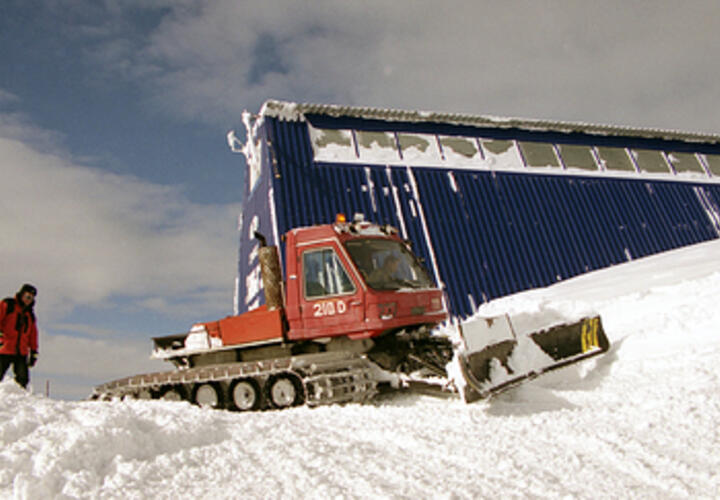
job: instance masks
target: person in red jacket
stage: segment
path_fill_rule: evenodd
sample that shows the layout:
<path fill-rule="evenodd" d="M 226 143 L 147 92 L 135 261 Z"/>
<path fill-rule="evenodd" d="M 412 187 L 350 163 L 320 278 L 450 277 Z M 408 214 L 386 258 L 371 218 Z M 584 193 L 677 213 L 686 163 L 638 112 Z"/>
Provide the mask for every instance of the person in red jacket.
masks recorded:
<path fill-rule="evenodd" d="M 6 298 L 0 302 L 0 380 L 3 378 L 9 366 L 13 365 L 15 379 L 18 384 L 26 388 L 29 381 L 29 368 L 35 365 L 38 355 L 38 335 L 35 315 L 33 310 L 37 290 L 33 285 L 25 284 L 13 298 Z"/>

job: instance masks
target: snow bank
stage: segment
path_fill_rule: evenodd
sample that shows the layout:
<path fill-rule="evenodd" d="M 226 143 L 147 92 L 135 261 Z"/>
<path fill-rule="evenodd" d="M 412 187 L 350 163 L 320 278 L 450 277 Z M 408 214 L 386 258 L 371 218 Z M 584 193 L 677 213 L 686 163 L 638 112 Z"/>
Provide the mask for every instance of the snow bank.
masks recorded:
<path fill-rule="evenodd" d="M 573 497 L 716 498 L 720 487 L 720 398 L 720 310 L 716 305 L 720 289 L 720 243 L 716 242 L 622 266 L 485 306 L 520 314 L 547 307 L 566 315 L 589 309 L 599 311 L 613 345 L 607 356 L 554 372 L 486 402 L 466 405 L 460 401 L 401 395 L 376 400 L 373 404 L 242 414 L 200 409 L 181 402 L 61 402 L 26 393 L 10 382 L 0 383 L 0 498 L 217 498 L 438 497 L 479 498 Z"/>
<path fill-rule="evenodd" d="M 12 493 L 16 498 L 49 498 L 58 496 L 79 497 L 90 495 L 120 495 L 127 487 L 143 487 L 144 480 L 136 466 L 224 441 L 229 437 L 227 429 L 213 425 L 217 415 L 199 411 L 188 404 L 171 405 L 159 402 L 148 403 L 132 402 L 120 404 L 98 404 L 90 402 L 60 402 L 28 394 L 13 383 L 5 380 L 0 387 L 0 491 L 5 499 Z M 149 483 L 171 478 L 172 474 L 162 474 L 154 477 Z"/>

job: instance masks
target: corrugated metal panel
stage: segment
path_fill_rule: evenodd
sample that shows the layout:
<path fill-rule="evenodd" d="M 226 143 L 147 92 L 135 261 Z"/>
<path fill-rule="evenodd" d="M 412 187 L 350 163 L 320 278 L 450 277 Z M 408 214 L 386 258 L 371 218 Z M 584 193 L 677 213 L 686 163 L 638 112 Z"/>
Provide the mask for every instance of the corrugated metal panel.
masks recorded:
<path fill-rule="evenodd" d="M 718 237 L 720 233 L 720 184 L 669 181 L 503 172 L 464 168 L 453 169 L 368 165 L 316 164 L 313 159 L 306 123 L 267 118 L 263 127 L 271 152 L 263 168 L 273 174 L 245 201 L 246 209 L 269 212 L 269 204 L 262 200 L 261 190 L 272 191 L 279 234 L 295 227 L 331 222 L 338 211 L 350 215 L 360 211 L 370 220 L 399 227 L 445 286 L 453 314 L 460 316 L 472 314 L 476 304 L 525 289 L 546 285 L 613 264 Z M 242 247 L 252 242 L 241 243 L 240 281 L 249 268 L 243 261 L 250 253 Z M 248 305 L 240 303 L 240 312 Z"/>
<path fill-rule="evenodd" d="M 245 195 L 243 199 L 243 210 L 239 219 L 239 247 L 238 276 L 236 285 L 235 308 L 236 313 L 244 312 L 264 303 L 264 297 L 260 285 L 260 275 L 258 253 L 259 244 L 253 235 L 256 231 L 266 236 L 270 242 L 275 242 L 275 235 L 271 204 L 272 192 L 272 168 L 267 141 L 261 141 L 262 153 L 256 160 L 260 162 L 259 169 L 259 177 L 255 186 L 250 186 L 250 179 L 246 181 Z M 264 135 L 264 130 L 259 132 Z"/>
<path fill-rule="evenodd" d="M 447 286 L 454 312 L 462 316 L 473 311 L 469 295 L 479 302 L 525 289 L 543 286 L 592 270 L 716 237 L 700 204 L 694 200 L 693 185 L 608 179 L 590 179 L 518 174 L 453 171 L 457 192 L 444 181 L 448 171 L 419 168 L 416 173 L 434 246 L 439 257 L 440 274 Z M 712 186 L 713 196 L 719 190 Z"/>
<path fill-rule="evenodd" d="M 302 123 L 286 123 L 274 121 L 271 124 L 271 135 L 277 155 L 277 174 L 274 179 L 277 199 L 282 201 L 278 205 L 278 226 L 282 232 L 295 227 L 332 222 L 338 212 L 351 216 L 355 213 L 362 213 L 380 222 L 398 225 L 390 193 L 385 191 L 386 183 L 383 169 L 346 168 L 341 166 L 313 164 L 306 129 Z"/>

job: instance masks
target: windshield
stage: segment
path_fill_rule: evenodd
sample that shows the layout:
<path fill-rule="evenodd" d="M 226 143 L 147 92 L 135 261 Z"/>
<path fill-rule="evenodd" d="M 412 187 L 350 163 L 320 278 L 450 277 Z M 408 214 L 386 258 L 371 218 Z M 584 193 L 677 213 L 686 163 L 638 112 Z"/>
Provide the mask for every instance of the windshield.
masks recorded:
<path fill-rule="evenodd" d="M 378 290 L 395 290 L 403 288 L 411 288 L 416 289 L 433 287 L 434 285 L 429 275 L 416 258 L 402 243 L 394 240 L 369 238 L 346 241 L 345 245 L 352 258 L 366 282 L 372 288 Z"/>

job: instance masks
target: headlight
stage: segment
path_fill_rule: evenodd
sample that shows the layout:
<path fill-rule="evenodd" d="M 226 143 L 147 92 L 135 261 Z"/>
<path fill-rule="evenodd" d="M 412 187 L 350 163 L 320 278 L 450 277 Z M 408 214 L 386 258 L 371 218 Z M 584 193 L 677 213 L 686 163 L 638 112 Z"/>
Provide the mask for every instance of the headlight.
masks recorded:
<path fill-rule="evenodd" d="M 433 297 L 430 302 L 430 311 L 435 312 L 439 311 L 443 309 L 442 300 L 438 297 Z"/>

